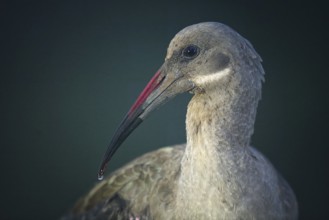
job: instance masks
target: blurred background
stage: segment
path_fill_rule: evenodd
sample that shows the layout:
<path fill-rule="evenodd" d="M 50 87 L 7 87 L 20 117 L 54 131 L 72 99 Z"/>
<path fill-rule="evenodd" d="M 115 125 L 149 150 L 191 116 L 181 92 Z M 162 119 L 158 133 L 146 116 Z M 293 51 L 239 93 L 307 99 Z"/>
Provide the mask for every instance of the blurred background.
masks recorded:
<path fill-rule="evenodd" d="M 300 219 L 328 219 L 328 113 L 328 16 L 327 7 L 319 1 L 225 1 L 198 0 L 180 1 L 175 0 L 142 2 L 144 1 L 13 1 L 0 2 L 1 27 L 0 32 L 1 45 L 0 52 L 0 170 L 1 174 L 0 189 L 0 220 L 21 219 L 57 219 L 67 211 L 79 197 L 88 191 L 97 181 L 97 172 L 100 161 L 114 131 L 129 108 L 143 88 L 163 62 L 169 41 L 181 29 L 192 24 L 205 21 L 218 21 L 228 25 L 250 40 L 263 59 L 266 73 L 266 81 L 263 88 L 263 98 L 260 104 L 252 144 L 267 156 L 288 181 L 297 195 L 300 209 Z M 153 114 L 129 137 L 114 157 L 109 166 L 112 171 L 139 155 L 162 146 L 185 142 L 185 113 L 190 94 L 178 97 Z"/>

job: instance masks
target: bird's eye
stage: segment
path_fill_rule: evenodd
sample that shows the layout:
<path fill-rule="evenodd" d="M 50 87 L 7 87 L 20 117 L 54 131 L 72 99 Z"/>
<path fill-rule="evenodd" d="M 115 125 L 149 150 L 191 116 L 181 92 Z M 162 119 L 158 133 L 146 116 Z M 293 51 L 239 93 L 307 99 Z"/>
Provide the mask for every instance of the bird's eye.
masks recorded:
<path fill-rule="evenodd" d="M 191 45 L 187 46 L 187 47 L 183 49 L 182 53 L 183 57 L 191 59 L 196 57 L 197 55 L 198 57 L 199 52 L 199 48 L 197 46 L 193 45 Z"/>

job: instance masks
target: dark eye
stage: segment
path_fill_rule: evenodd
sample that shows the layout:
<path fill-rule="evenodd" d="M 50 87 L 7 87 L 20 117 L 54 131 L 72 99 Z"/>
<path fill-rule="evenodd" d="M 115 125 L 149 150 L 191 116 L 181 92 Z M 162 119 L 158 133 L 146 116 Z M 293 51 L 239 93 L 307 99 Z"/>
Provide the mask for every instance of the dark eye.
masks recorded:
<path fill-rule="evenodd" d="M 190 58 L 188 59 L 195 58 L 197 55 L 198 57 L 199 52 L 199 48 L 197 46 L 193 45 L 191 45 L 187 46 L 187 47 L 183 49 L 182 55 L 186 58 Z"/>

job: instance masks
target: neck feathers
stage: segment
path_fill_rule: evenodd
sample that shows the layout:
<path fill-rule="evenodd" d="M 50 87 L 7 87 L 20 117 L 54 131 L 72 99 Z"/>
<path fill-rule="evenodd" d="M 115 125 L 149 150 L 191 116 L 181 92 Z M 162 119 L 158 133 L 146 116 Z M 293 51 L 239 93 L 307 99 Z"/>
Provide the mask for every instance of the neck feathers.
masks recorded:
<path fill-rule="evenodd" d="M 221 216 L 217 209 L 213 209 L 211 203 L 216 204 L 219 198 L 230 198 L 229 191 L 224 188 L 227 186 L 226 180 L 231 178 L 229 172 L 235 169 L 234 165 L 239 159 L 249 144 L 253 130 L 259 94 L 250 92 L 250 89 L 246 89 L 238 83 L 234 84 L 235 81 L 228 81 L 223 89 L 208 91 L 206 90 L 194 95 L 188 106 L 186 122 L 187 136 L 187 147 L 181 163 L 181 173 L 178 185 L 177 200 L 177 208 L 180 210 L 195 210 L 195 213 L 189 213 L 190 219 L 210 219 L 216 216 Z M 176 211 L 182 215 L 187 215 L 182 211 Z M 234 187 L 234 180 L 230 185 Z M 220 190 L 218 186 L 224 186 Z"/>

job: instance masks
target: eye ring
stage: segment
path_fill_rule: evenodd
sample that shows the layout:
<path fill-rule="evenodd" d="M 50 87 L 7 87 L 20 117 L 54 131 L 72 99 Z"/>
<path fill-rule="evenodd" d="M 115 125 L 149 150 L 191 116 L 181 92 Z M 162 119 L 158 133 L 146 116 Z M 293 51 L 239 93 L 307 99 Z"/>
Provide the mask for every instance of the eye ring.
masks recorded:
<path fill-rule="evenodd" d="M 182 52 L 182 56 L 185 58 L 192 59 L 198 56 L 199 54 L 200 48 L 195 45 L 188 45 L 188 46 L 184 48 Z"/>

